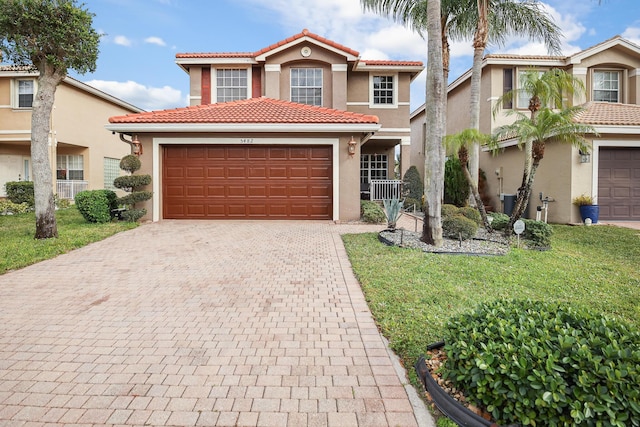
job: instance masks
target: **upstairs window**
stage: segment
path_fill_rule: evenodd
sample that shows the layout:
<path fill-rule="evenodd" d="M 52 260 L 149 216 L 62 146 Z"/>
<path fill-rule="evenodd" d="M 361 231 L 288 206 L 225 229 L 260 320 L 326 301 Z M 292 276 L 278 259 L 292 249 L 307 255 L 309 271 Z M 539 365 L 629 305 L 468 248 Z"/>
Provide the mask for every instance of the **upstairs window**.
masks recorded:
<path fill-rule="evenodd" d="M 248 82 L 247 69 L 216 69 L 216 102 L 223 102 L 234 101 L 247 99 L 248 95 Z"/>
<path fill-rule="evenodd" d="M 600 101 L 616 103 L 621 102 L 620 89 L 620 71 L 593 71 L 593 101 Z"/>
<path fill-rule="evenodd" d="M 323 70 L 320 68 L 291 68 L 291 101 L 298 103 L 317 106 L 322 106 Z"/>
<path fill-rule="evenodd" d="M 57 180 L 84 180 L 83 159 L 83 155 L 57 155 L 57 167 L 56 176 Z"/>
<path fill-rule="evenodd" d="M 373 105 L 394 105 L 394 76 L 373 76 Z"/>
<path fill-rule="evenodd" d="M 28 80 L 18 80 L 17 83 L 18 92 L 17 93 L 17 108 L 32 108 L 35 90 L 35 82 L 32 78 Z"/>

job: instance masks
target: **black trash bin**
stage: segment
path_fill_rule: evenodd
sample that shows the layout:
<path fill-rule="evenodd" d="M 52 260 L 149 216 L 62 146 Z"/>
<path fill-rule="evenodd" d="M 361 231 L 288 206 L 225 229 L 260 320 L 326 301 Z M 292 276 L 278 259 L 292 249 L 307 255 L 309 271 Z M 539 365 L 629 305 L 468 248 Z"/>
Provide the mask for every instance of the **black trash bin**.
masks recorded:
<path fill-rule="evenodd" d="M 503 213 L 509 216 L 511 216 L 512 213 L 514 209 L 516 200 L 516 195 L 514 194 L 504 194 L 503 197 Z"/>

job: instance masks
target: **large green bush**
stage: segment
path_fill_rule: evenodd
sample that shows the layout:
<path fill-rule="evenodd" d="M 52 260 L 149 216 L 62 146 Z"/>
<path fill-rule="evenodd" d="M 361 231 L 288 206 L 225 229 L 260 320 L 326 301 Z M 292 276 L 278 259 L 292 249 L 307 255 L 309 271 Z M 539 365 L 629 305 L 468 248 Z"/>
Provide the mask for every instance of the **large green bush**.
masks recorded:
<path fill-rule="evenodd" d="M 0 200 L 0 215 L 5 215 L 20 214 L 28 212 L 32 209 L 27 202 L 19 203 L 14 203 L 9 200 Z"/>
<path fill-rule="evenodd" d="M 553 233 L 552 227 L 548 224 L 542 221 L 537 221 L 528 219 L 522 220 L 525 224 L 524 238 L 528 241 L 530 246 L 540 249 L 546 249 L 551 247 L 551 237 Z"/>
<path fill-rule="evenodd" d="M 386 217 L 385 213 L 378 203 L 366 200 L 361 200 L 361 217 L 363 222 L 372 223 L 381 223 L 386 221 Z"/>
<path fill-rule="evenodd" d="M 444 336 L 447 359 L 443 367 L 443 375 L 463 390 L 470 401 L 485 407 L 500 425 L 512 424 L 546 426 L 640 426 L 640 334 L 625 323 L 596 313 L 558 303 L 516 300 L 481 303 L 474 311 L 457 315 L 448 321 Z"/>
<path fill-rule="evenodd" d="M 31 207 L 33 207 L 35 203 L 34 192 L 34 185 L 32 181 L 13 181 L 5 183 L 5 190 L 8 199 L 12 202 L 16 204 L 27 203 Z"/>
<path fill-rule="evenodd" d="M 88 222 L 101 223 L 109 222 L 113 217 L 112 210 L 117 208 L 117 197 L 114 191 L 104 189 L 102 190 L 88 190 L 80 192 L 75 196 L 75 204 L 82 215 Z"/>
<path fill-rule="evenodd" d="M 448 238 L 466 240 L 473 238 L 476 234 L 478 229 L 478 224 L 474 221 L 462 215 L 454 215 L 452 216 L 447 216 L 442 218 L 442 224 L 443 236 Z"/>
<path fill-rule="evenodd" d="M 478 209 L 468 206 L 464 207 L 459 208 L 459 213 L 469 219 L 470 219 L 480 225 L 482 224 L 482 218 L 480 213 Z"/>
<path fill-rule="evenodd" d="M 493 218 L 491 225 L 493 229 L 498 231 L 500 230 L 504 230 L 508 224 L 510 219 L 511 218 L 507 215 L 503 213 L 495 212 L 493 212 L 487 215 L 490 215 L 488 216 Z"/>
<path fill-rule="evenodd" d="M 403 179 L 402 194 L 403 198 L 407 198 L 415 200 L 421 200 L 424 193 L 423 181 L 422 180 L 419 172 L 416 166 L 411 166 L 405 173 Z"/>
<path fill-rule="evenodd" d="M 460 211 L 460 210 L 457 206 L 450 204 L 443 204 L 441 207 L 441 214 L 442 218 L 449 217 L 457 215 L 459 215 Z"/>
<path fill-rule="evenodd" d="M 445 164 L 444 189 L 444 204 L 452 204 L 459 207 L 465 206 L 468 201 L 470 193 L 469 185 L 464 175 L 460 161 L 456 158 L 449 158 Z"/>

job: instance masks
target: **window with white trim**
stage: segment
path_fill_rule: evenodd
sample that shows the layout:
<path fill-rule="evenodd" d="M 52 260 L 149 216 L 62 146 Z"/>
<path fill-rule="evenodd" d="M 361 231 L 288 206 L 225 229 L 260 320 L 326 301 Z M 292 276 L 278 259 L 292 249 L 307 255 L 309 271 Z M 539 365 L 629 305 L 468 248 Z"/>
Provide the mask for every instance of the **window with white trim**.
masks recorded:
<path fill-rule="evenodd" d="M 35 91 L 35 79 L 22 79 L 16 81 L 17 90 L 16 105 L 14 105 L 18 108 L 32 108 Z"/>
<path fill-rule="evenodd" d="M 103 161 L 104 189 L 115 190 L 117 189 L 114 185 L 114 180 L 120 176 L 120 170 L 119 163 L 120 165 L 120 160 L 116 158 L 111 158 L 105 157 Z"/>
<path fill-rule="evenodd" d="M 322 68 L 291 68 L 291 101 L 293 102 L 310 105 L 322 106 L 323 72 Z"/>
<path fill-rule="evenodd" d="M 57 180 L 84 180 L 83 155 L 57 155 L 57 167 L 56 176 Z"/>
<path fill-rule="evenodd" d="M 216 102 L 226 102 L 247 99 L 248 95 L 248 74 L 247 69 L 216 69 Z"/>
<path fill-rule="evenodd" d="M 360 170 L 361 176 L 360 183 L 369 183 L 373 179 L 379 179 L 384 180 L 388 179 L 388 156 L 385 154 L 361 154 L 361 161 Z"/>
<path fill-rule="evenodd" d="M 592 100 L 597 101 L 610 102 L 614 103 L 621 102 L 620 89 L 620 71 L 593 71 L 593 95 Z"/>
<path fill-rule="evenodd" d="M 372 97 L 374 105 L 392 105 L 395 103 L 394 94 L 395 87 L 393 75 L 381 75 L 372 77 Z"/>

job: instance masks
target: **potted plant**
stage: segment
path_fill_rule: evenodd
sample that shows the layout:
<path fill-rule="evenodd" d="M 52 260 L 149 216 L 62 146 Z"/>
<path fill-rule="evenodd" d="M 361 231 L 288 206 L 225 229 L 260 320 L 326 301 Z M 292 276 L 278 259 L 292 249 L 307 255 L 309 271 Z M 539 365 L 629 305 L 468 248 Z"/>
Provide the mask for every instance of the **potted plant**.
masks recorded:
<path fill-rule="evenodd" d="M 578 196 L 573 199 L 573 204 L 579 207 L 581 218 L 583 223 L 588 223 L 587 219 L 589 219 L 591 224 L 595 224 L 598 222 L 599 212 L 599 206 L 595 202 L 594 198 L 585 194 L 581 194 L 583 195 Z"/>

